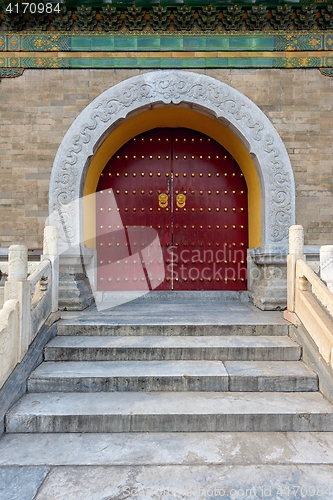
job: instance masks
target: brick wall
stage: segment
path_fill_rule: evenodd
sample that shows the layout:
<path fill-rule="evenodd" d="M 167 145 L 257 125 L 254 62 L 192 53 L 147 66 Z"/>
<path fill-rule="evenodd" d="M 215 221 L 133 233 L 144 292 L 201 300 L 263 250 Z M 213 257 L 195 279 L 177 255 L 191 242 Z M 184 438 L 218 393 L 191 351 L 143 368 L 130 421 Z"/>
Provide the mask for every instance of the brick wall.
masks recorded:
<path fill-rule="evenodd" d="M 42 232 L 48 212 L 48 186 L 53 161 L 58 147 L 65 133 L 80 111 L 105 89 L 140 72 L 136 70 L 26 70 L 21 78 L 3 79 L 0 85 L 0 247 L 7 247 L 13 243 L 25 243 L 31 248 L 40 248 L 42 244 Z M 200 71 L 228 83 L 254 101 L 268 116 L 280 134 L 288 150 L 295 175 L 297 194 L 296 207 L 297 223 L 304 226 L 306 233 L 306 245 L 333 244 L 333 142 L 332 138 L 333 92 L 333 78 L 324 77 L 317 69 L 275 70 L 235 70 Z"/>

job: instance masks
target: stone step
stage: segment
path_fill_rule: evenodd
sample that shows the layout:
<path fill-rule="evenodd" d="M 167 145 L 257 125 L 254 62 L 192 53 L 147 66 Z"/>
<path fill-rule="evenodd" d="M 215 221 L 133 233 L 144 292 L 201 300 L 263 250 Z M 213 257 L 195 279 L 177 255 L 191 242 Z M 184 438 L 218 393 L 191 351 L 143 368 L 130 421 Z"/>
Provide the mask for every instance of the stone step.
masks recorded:
<path fill-rule="evenodd" d="M 28 391 L 33 392 L 84 392 L 167 391 L 177 392 L 182 391 L 272 391 L 286 392 L 297 391 L 318 391 L 317 375 L 307 368 L 304 363 L 297 361 L 257 361 L 253 362 L 229 361 L 224 364 L 220 361 L 195 361 L 118 361 L 50 362 L 42 363 L 31 375 L 28 381 Z"/>
<path fill-rule="evenodd" d="M 174 323 L 171 321 L 163 323 L 151 322 L 121 322 L 116 323 L 106 319 L 91 321 L 85 321 L 61 320 L 57 326 L 57 331 L 58 335 L 73 336 L 144 336 L 152 335 L 153 336 L 216 336 L 233 335 L 244 336 L 287 336 L 289 332 L 289 324 L 285 321 L 276 322 L 272 323 L 246 322 L 246 313 L 245 313 L 244 322 L 218 324 L 204 323 Z"/>
<path fill-rule="evenodd" d="M 283 336 L 156 336 L 59 336 L 51 340 L 44 349 L 44 357 L 46 361 L 111 361 L 115 360 L 132 361 L 136 360 L 143 361 L 176 360 L 238 360 L 277 361 L 281 360 L 298 361 L 301 356 L 301 347 L 288 337 Z"/>
<path fill-rule="evenodd" d="M 233 432 L 240 431 L 281 432 L 304 431 L 331 431 L 333 427 L 333 406 L 318 392 L 307 393 L 215 392 L 153 392 L 149 393 L 131 392 L 119 392 L 111 393 L 31 393 L 24 396 L 8 413 L 6 419 L 6 429 L 8 433 L 47 432 L 178 432 L 226 431 Z"/>
<path fill-rule="evenodd" d="M 228 391 L 228 375 L 222 362 L 218 361 L 99 361 L 92 362 L 50 362 L 42 363 L 31 375 L 28 382 L 28 390 L 32 392 L 47 392 L 62 391 L 66 392 L 135 391 Z"/>

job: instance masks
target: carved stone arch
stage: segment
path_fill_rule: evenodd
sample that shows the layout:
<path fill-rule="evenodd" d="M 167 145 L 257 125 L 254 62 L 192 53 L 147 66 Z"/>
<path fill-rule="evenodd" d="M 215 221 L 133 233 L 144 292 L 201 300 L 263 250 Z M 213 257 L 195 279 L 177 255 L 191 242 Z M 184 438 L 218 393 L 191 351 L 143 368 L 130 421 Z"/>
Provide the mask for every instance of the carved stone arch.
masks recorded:
<path fill-rule="evenodd" d="M 295 223 L 295 192 L 293 172 L 286 149 L 278 133 L 267 117 L 252 101 L 230 86 L 206 75 L 176 70 L 169 71 L 156 71 L 133 77 L 114 86 L 102 93 L 83 110 L 70 127 L 63 140 L 56 155 L 51 175 L 49 208 L 52 219 L 50 223 L 59 226 L 60 248 L 77 247 L 83 240 L 83 228 L 82 213 L 79 200 L 82 193 L 87 163 L 112 126 L 116 125 L 119 120 L 124 119 L 132 112 L 146 109 L 153 105 L 187 104 L 212 115 L 229 127 L 241 140 L 254 160 L 261 186 L 262 210 L 262 245 L 266 251 L 275 253 L 285 249 L 288 241 L 288 228 Z"/>
<path fill-rule="evenodd" d="M 295 188 L 293 172 L 286 149 L 278 133 L 268 118 L 252 101 L 238 91 L 226 84 L 206 75 L 176 70 L 151 72 L 130 78 L 108 89 L 95 99 L 80 113 L 67 132 L 56 154 L 51 176 L 49 200 L 50 224 L 58 227 L 60 252 L 67 251 L 68 256 L 67 270 L 83 262 L 85 252 L 83 248 L 83 209 L 81 199 L 88 166 L 101 143 L 118 124 L 128 117 L 157 106 L 178 105 L 190 107 L 223 123 L 240 139 L 253 160 L 260 183 L 261 199 L 261 247 L 249 250 L 248 283 L 255 304 L 264 309 L 284 308 L 286 301 L 286 287 L 285 256 L 288 246 L 288 228 L 295 223 Z M 72 307 L 62 302 L 67 309 L 83 309 L 90 300 L 79 299 Z M 63 289 L 73 286 L 66 284 Z"/>

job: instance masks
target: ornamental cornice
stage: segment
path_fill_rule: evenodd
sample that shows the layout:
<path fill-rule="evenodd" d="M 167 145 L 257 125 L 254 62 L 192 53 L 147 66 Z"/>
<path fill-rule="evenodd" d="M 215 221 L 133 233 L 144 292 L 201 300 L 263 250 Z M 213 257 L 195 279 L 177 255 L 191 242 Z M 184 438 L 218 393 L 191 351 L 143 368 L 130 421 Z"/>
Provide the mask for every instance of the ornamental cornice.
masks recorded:
<path fill-rule="evenodd" d="M 291 4 L 263 5 L 263 1 L 258 5 L 194 5 L 135 5 L 113 4 L 93 6 L 59 3 L 56 11 L 52 7 L 51 12 L 39 12 L 29 7 L 24 10 L 22 2 L 15 2 L 3 1 L 0 5 L 0 30 L 28 31 L 70 31 L 74 30 L 82 32 L 89 31 L 116 32 L 122 31 L 129 32 L 139 32 L 147 29 L 153 32 L 161 32 L 170 30 L 174 32 L 194 32 L 198 31 L 209 32 L 242 32 L 246 30 L 253 32 L 259 32 L 269 30 L 308 30 L 318 29 L 324 31 L 333 29 L 333 5 L 329 3 L 317 3 L 313 2 L 307 5 Z M 38 2 L 34 4 L 37 10 Z M 11 11 L 7 11 L 10 4 Z"/>

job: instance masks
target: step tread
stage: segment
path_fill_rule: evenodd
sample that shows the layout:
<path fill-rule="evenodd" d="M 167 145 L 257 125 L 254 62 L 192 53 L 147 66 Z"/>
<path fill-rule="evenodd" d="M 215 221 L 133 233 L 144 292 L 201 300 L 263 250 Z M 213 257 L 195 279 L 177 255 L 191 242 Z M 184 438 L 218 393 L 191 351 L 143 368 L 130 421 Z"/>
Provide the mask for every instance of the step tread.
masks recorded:
<path fill-rule="evenodd" d="M 237 335 L 219 336 L 152 336 L 59 336 L 50 341 L 44 351 L 46 361 L 103 361 L 122 360 L 126 361 L 135 360 L 221 360 L 299 360 L 301 356 L 301 346 L 286 336 L 241 336 Z"/>
<path fill-rule="evenodd" d="M 302 361 L 281 361 L 237 362 L 205 361 L 74 361 L 44 362 L 32 373 L 28 381 L 28 389 L 32 392 L 63 391 L 67 392 L 117 391 L 220 391 L 318 391 L 318 377 Z"/>
<path fill-rule="evenodd" d="M 131 311 L 130 319 L 123 313 L 116 315 L 114 311 L 112 316 L 100 314 L 96 317 L 87 315 L 76 319 L 61 319 L 57 326 L 119 326 L 123 325 L 127 326 L 131 325 L 135 326 L 139 325 L 160 326 L 170 325 L 171 326 L 198 325 L 207 325 L 232 326 L 236 325 L 247 326 L 265 325 L 268 326 L 284 326 L 290 324 L 283 318 L 283 314 L 279 312 L 269 312 L 273 319 L 269 319 L 263 314 L 252 314 L 252 312 L 246 309 L 242 310 L 238 313 L 234 311 L 220 318 L 215 317 L 219 312 L 214 311 L 215 315 L 202 319 L 202 308 L 197 306 L 191 316 L 191 320 L 189 323 L 189 318 L 179 318 L 179 314 L 171 315 L 167 315 L 162 311 L 163 317 L 160 319 L 156 308 L 152 309 L 149 314 L 144 316 L 139 312 L 137 316 Z"/>
<path fill-rule="evenodd" d="M 194 360 L 192 361 L 63 361 L 57 362 L 49 361 L 41 364 L 30 375 L 30 379 L 48 378 L 115 377 L 147 377 L 152 376 L 159 377 L 182 376 L 186 375 L 195 376 L 223 376 L 252 377 L 303 377 L 317 379 L 317 375 L 301 361 L 228 361 L 224 362 L 218 361 L 210 361 Z"/>
<path fill-rule="evenodd" d="M 30 379 L 47 378 L 78 378 L 85 377 L 89 378 L 98 377 L 154 377 L 191 376 L 227 376 L 226 369 L 221 361 L 199 361 L 194 361 L 83 361 L 47 362 L 43 363 L 31 374 Z"/>
<path fill-rule="evenodd" d="M 190 321 L 172 321 L 171 319 L 167 322 L 153 318 L 155 313 L 151 312 L 152 318 L 150 322 L 146 320 L 142 321 L 138 320 L 130 321 L 125 318 L 121 321 L 108 319 L 97 321 L 71 321 L 61 320 L 57 325 L 57 329 L 58 335 L 74 336 L 79 335 L 92 336 L 104 336 L 108 335 L 112 336 L 157 335 L 171 335 L 188 336 L 197 335 L 201 336 L 222 335 L 237 335 L 241 336 L 250 335 L 264 335 L 277 336 L 288 335 L 290 324 L 284 320 L 280 322 L 271 322 L 256 320 L 252 322 L 247 320 L 247 314 L 242 314 L 243 318 L 236 322 L 231 315 L 230 321 L 224 321 L 220 322 L 212 315 L 211 322 Z"/>
<path fill-rule="evenodd" d="M 330 431 L 333 426 L 333 406 L 318 392 L 297 393 L 229 392 L 99 392 L 95 393 L 31 393 L 24 396 L 8 413 L 6 419 L 6 432 L 160 432 L 192 432 L 217 431 L 221 432 L 232 431 L 238 432 L 251 431 L 282 431 L 286 432 L 299 431 Z"/>
<path fill-rule="evenodd" d="M 103 336 L 58 336 L 53 339 L 47 344 L 46 349 L 53 348 L 110 348 L 129 348 L 133 349 L 152 348 L 250 348 L 256 347 L 271 348 L 298 348 L 301 346 L 286 336 L 245 336 L 243 337 L 234 335 L 226 336 L 153 336 L 113 336 Z"/>
<path fill-rule="evenodd" d="M 305 377 L 317 380 L 317 374 L 307 367 L 304 362 L 300 361 L 224 361 L 227 372 L 230 376 L 245 377 L 245 378 L 250 376 L 254 377 L 258 376 L 281 377 Z"/>
<path fill-rule="evenodd" d="M 186 325 L 190 324 L 205 325 L 232 325 L 236 324 L 247 325 L 288 325 L 281 311 L 261 311 L 249 303 L 245 304 L 236 300 L 229 300 L 225 301 L 206 299 L 194 300 L 182 299 L 173 293 L 173 299 L 169 301 L 154 300 L 138 301 L 132 301 L 105 312 L 97 311 L 96 308 L 80 313 L 65 313 L 58 325 L 114 325 L 133 325 L 144 324 L 157 326 L 162 325 Z"/>
<path fill-rule="evenodd" d="M 152 392 L 148 393 L 144 392 L 109 392 L 97 393 L 33 393 L 27 394 L 7 413 L 7 421 L 22 416 L 28 416 L 95 415 L 161 415 L 165 414 L 176 415 L 243 414 L 247 415 L 294 414 L 326 414 L 333 415 L 333 406 L 319 392 L 303 393 L 291 393 L 277 392 L 273 393 L 251 392 Z"/>
<path fill-rule="evenodd" d="M 229 379 L 229 391 L 284 391 L 288 392 L 311 391 L 318 391 L 318 376 L 301 361 L 226 361 L 225 364 Z"/>

